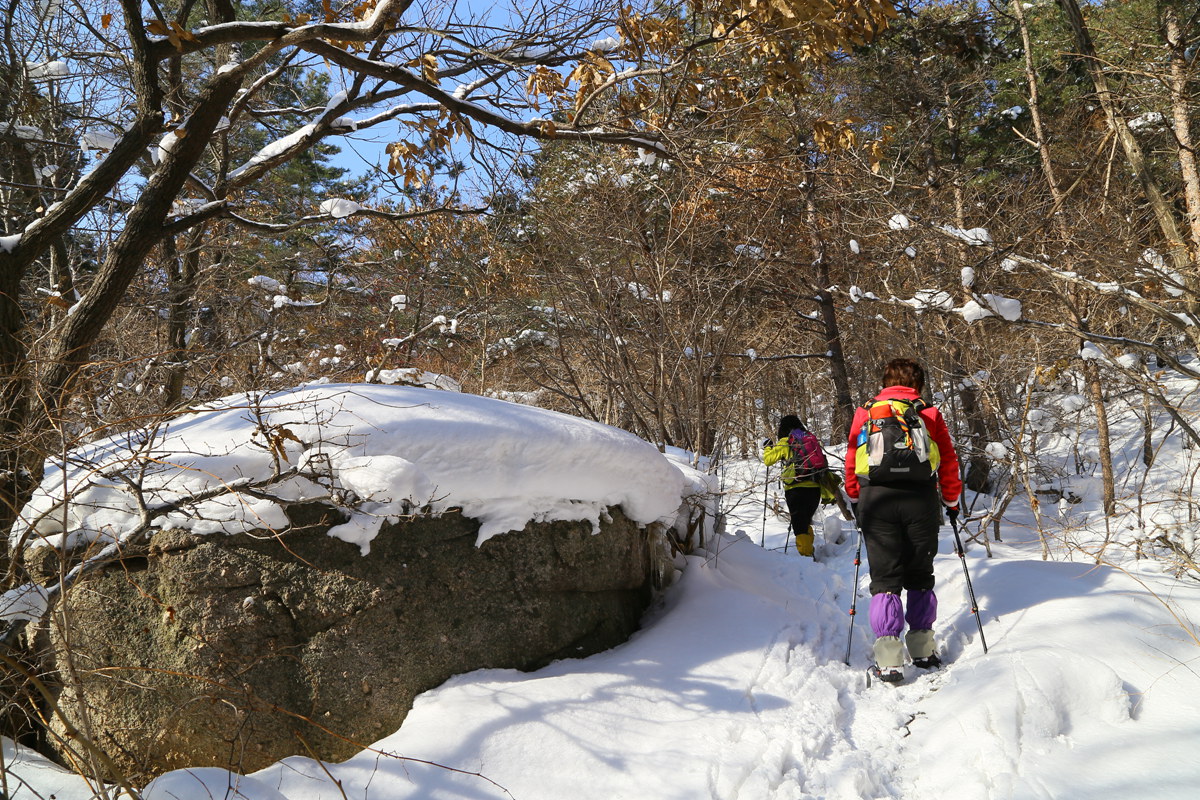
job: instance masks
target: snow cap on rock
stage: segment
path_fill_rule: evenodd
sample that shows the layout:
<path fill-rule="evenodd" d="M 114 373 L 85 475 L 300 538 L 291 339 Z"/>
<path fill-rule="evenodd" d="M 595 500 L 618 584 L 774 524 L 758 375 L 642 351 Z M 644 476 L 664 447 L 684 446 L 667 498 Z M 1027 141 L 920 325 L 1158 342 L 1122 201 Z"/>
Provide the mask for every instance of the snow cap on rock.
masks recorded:
<path fill-rule="evenodd" d="M 58 460 L 47 461 L 45 480 L 21 514 L 14 542 L 31 527 L 44 543 L 106 541 L 128 537 L 139 525 L 138 501 L 122 477 L 134 479 L 148 507 L 162 509 L 152 527 L 184 529 L 200 534 L 244 532 L 287 527 L 287 502 L 328 501 L 331 496 L 354 497 L 342 507 L 352 518 L 329 533 L 355 543 L 366 552 L 383 521 L 424 506 L 434 513 L 454 508 L 481 522 L 478 543 L 532 521 L 589 520 L 596 526 L 607 508 L 618 505 L 636 523 L 672 522 L 687 486 L 679 470 L 651 444 L 621 429 L 543 409 L 472 395 L 403 386 L 325 384 L 260 395 L 236 395 L 164 423 L 158 431 L 118 435 L 73 451 L 66 469 Z M 269 481 L 276 471 L 297 473 L 250 494 L 237 492 L 240 484 Z M 69 487 L 70 502 L 62 508 L 64 487 Z"/>

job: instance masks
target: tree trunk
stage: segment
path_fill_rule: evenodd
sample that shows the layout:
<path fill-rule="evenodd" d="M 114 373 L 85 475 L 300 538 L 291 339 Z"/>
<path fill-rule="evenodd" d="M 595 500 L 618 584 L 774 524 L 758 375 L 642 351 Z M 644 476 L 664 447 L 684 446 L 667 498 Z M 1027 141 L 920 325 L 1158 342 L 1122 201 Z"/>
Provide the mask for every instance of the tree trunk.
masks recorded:
<path fill-rule="evenodd" d="M 1173 5 L 1167 5 L 1164 10 L 1164 23 L 1170 61 L 1170 91 L 1173 129 L 1175 137 L 1186 206 L 1186 218 L 1190 258 L 1194 270 L 1200 267 L 1200 171 L 1197 164 L 1196 146 L 1191 131 L 1191 114 L 1195 112 L 1189 87 L 1189 68 L 1186 55 L 1188 43 L 1183 37 L 1177 10 Z"/>
<path fill-rule="evenodd" d="M 201 227 L 186 237 L 186 248 L 183 253 L 179 253 L 174 239 L 168 239 L 165 248 L 171 283 L 169 292 L 167 329 L 168 333 L 168 348 L 162 407 L 166 411 L 176 408 L 181 402 L 190 360 L 190 345 L 187 334 L 189 326 L 195 318 L 194 300 L 200 259 L 200 244 L 205 235 L 205 227 Z"/>
<path fill-rule="evenodd" d="M 965 460 L 967 468 L 963 483 L 974 492 L 986 493 L 992 491 L 991 463 L 984 448 L 991 437 L 989 424 L 975 388 L 963 366 L 963 349 L 956 344 L 951 347 L 951 379 L 968 432 L 968 442 L 958 442 L 957 448 L 967 456 Z"/>
<path fill-rule="evenodd" d="M 1066 198 L 1057 177 L 1043 125 L 1039 100 L 1039 80 L 1032 58 L 1030 37 L 1023 10 L 1018 2 L 1013 6 L 1020 25 L 1025 53 L 1025 68 L 1031 112 L 1042 171 L 1053 200 L 1053 224 L 1064 246 L 1069 242 L 1070 233 L 1062 216 L 1062 208 Z M 1077 44 L 1088 59 L 1087 64 L 1111 127 L 1119 138 L 1127 137 L 1133 149 L 1126 147 L 1127 156 L 1136 171 L 1135 159 L 1141 159 L 1141 151 L 1124 121 L 1116 117 L 1115 105 L 1108 91 L 1106 81 L 1075 0 L 1059 0 L 1076 35 Z M 1115 513 L 1115 477 L 1113 471 L 1109 423 L 1099 371 L 1093 360 L 1083 359 L 1083 368 L 1087 390 L 1096 414 L 1099 458 L 1102 472 L 1103 507 L 1106 517 Z M 1072 311 L 1081 330 L 1086 330 L 1085 314 L 1072 307 Z M 1143 187 L 1149 187 L 1146 193 L 1159 191 L 1148 174 L 1143 180 Z M 1172 226 L 1175 219 L 1168 214 Z"/>
<path fill-rule="evenodd" d="M 1067 22 L 1073 33 L 1077 49 L 1082 56 L 1108 124 L 1120 143 L 1132 173 L 1141 186 L 1167 245 L 1168 251 L 1176 269 L 1183 273 L 1188 265 L 1184 238 L 1180 230 L 1170 203 L 1162 192 L 1149 169 L 1143 151 L 1125 121 L 1120 115 L 1121 111 L 1109 87 L 1106 75 L 1079 6 L 1076 0 L 1057 0 Z M 1195 281 L 1189 278 L 1189 288 L 1196 288 Z"/>
<path fill-rule="evenodd" d="M 1115 484 L 1111 451 L 1111 438 L 1103 387 L 1100 376 L 1100 372 L 1093 360 L 1083 359 L 1083 369 L 1096 416 L 1099 456 L 1102 471 L 1103 491 L 1103 509 L 1106 516 L 1112 516 L 1115 512 Z"/>
<path fill-rule="evenodd" d="M 815 180 L 810 178 L 810 187 L 805 199 L 805 221 L 809 232 L 813 266 L 816 272 L 815 293 L 818 303 L 825 349 L 834 388 L 833 432 L 845 438 L 849 436 L 849 429 L 855 409 L 841 339 L 841 334 L 834 298 L 827 288 L 833 284 L 825 257 L 824 243 L 818 230 L 816 209 L 813 197 L 815 190 Z"/>
<path fill-rule="evenodd" d="M 953 390 L 957 395 L 968 433 L 968 441 L 958 443 L 960 457 L 965 455 L 966 470 L 964 481 L 968 488 L 977 492 L 989 492 L 992 487 L 991 470 L 993 466 L 983 447 L 990 438 L 989 432 L 993 427 L 986 418 L 970 375 L 965 359 L 970 349 L 959 346 L 958 340 L 947 333 L 948 352 Z M 951 147 L 950 160 L 955 168 L 952 179 L 952 192 L 955 214 L 955 225 L 961 229 L 967 229 L 965 201 L 962 182 L 959 178 L 963 166 L 958 137 L 960 125 L 953 108 L 953 98 L 948 87 L 944 94 L 946 109 L 946 122 L 950 137 Z M 955 247 L 958 264 L 969 264 L 968 247 L 959 242 Z M 991 324 L 985 320 L 980 322 L 985 332 Z M 963 294 L 971 295 L 964 287 Z M 974 299 L 969 296 L 963 299 Z"/>
<path fill-rule="evenodd" d="M 1143 463 L 1148 470 L 1154 465 L 1154 445 L 1153 441 L 1154 425 L 1154 413 L 1150 395 L 1143 393 L 1143 409 L 1144 413 L 1142 457 Z"/>

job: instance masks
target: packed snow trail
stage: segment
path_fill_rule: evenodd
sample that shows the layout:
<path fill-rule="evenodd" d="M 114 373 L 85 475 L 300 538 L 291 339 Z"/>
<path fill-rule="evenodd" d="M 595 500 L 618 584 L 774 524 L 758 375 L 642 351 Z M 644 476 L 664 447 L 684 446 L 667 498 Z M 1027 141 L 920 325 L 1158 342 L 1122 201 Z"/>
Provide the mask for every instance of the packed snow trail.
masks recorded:
<path fill-rule="evenodd" d="M 377 748 L 488 775 L 518 798 L 761 798 L 894 796 L 894 766 L 888 756 L 909 717 L 896 707 L 921 689 L 907 687 L 888 699 L 867 694 L 863 669 L 843 665 L 835 651 L 844 646 L 848 618 L 841 607 L 847 586 L 841 575 L 823 565 L 764 551 L 744 536 L 723 537 L 711 554 L 691 558 L 684 579 L 638 635 L 621 648 L 581 661 L 563 661 L 531 675 L 508 671 L 485 671 L 459 677 L 420 698 L 401 731 L 377 744 Z M 340 780 L 372 770 L 407 774 L 407 782 L 388 783 L 404 797 L 436 797 L 452 785 L 463 790 L 463 776 L 363 754 L 329 770 Z M 254 775 L 290 798 L 339 796 L 317 765 L 294 759 Z M 523 769 L 497 774 L 503 764 L 524 764 Z M 477 785 L 478 797 L 503 796 Z M 554 754 L 541 764 L 540 754 Z"/>

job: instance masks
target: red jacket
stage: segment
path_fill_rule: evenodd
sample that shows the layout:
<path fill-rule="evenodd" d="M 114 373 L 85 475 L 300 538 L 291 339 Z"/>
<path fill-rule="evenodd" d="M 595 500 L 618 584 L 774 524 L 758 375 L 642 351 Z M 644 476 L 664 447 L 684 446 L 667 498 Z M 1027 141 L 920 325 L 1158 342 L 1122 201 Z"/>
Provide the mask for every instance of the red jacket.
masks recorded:
<path fill-rule="evenodd" d="M 920 411 L 931 436 L 939 448 L 940 462 L 938 470 L 938 481 L 943 502 L 948 505 L 956 505 L 962 490 L 958 459 L 944 419 L 936 407 L 928 406 Z M 857 501 L 860 493 L 860 484 L 855 470 L 858 433 L 867 419 L 868 409 L 860 406 L 856 411 L 851 424 L 845 464 L 845 476 L 844 489 L 851 499 Z M 871 402 L 895 399 L 913 401 L 919 399 L 919 393 L 914 389 L 903 386 L 892 386 L 882 390 Z"/>

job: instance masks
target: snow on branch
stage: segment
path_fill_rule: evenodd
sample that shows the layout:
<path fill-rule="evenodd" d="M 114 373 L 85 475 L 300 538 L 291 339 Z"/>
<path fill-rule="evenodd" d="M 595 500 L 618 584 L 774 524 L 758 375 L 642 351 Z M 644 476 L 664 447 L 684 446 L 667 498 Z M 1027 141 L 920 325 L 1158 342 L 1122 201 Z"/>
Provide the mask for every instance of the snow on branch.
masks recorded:
<path fill-rule="evenodd" d="M 352 215 L 395 221 L 413 220 L 438 214 L 475 215 L 488 213 L 488 207 L 465 207 L 446 204 L 440 206 L 412 211 L 387 211 L 360 206 Z M 226 209 L 224 216 L 243 228 L 260 232 L 279 233 L 316 224 L 328 223 L 332 215 L 327 212 L 305 216 L 290 222 L 274 223 L 251 219 L 243 215 Z"/>
<path fill-rule="evenodd" d="M 1156 343 L 1127 337 L 1107 335 L 1064 322 L 1051 322 L 1025 317 L 1019 300 L 988 293 L 980 295 L 971 291 L 971 298 L 961 307 L 956 307 L 950 294 L 940 289 L 926 289 L 916 292 L 912 299 L 904 300 L 888 291 L 889 297 L 883 298 L 851 286 L 850 298 L 853 303 L 871 302 L 909 309 L 918 313 L 933 313 L 958 316 L 970 323 L 987 318 L 1002 320 L 1007 324 L 1057 331 L 1089 342 L 1119 346 L 1132 350 L 1154 354 L 1159 360 L 1181 374 L 1200 380 L 1200 371 L 1179 359 L 1177 355 Z M 1196 321 L 1189 315 L 1175 313 L 1114 282 L 1103 282 L 1084 278 L 1075 273 L 1057 269 L 1037 260 L 1009 252 L 1005 258 L 1005 269 L 1009 271 L 1022 265 L 1034 268 L 1052 277 L 1106 294 L 1115 295 L 1179 329 L 1195 326 Z"/>
<path fill-rule="evenodd" d="M 948 225 L 944 226 L 939 226 L 941 230 L 956 238 L 961 240 L 972 246 L 983 246 L 993 244 L 993 240 L 989 232 L 985 228 L 979 227 L 968 229 L 963 229 Z"/>
<path fill-rule="evenodd" d="M 1132 290 L 1125 287 L 1116 282 L 1092 280 L 1081 276 L 1077 273 L 1055 268 L 1043 262 L 1013 253 L 1009 253 L 1006 258 L 1023 266 L 1030 267 L 1062 281 L 1091 289 L 1100 293 L 1119 297 L 1123 300 L 1154 316 L 1177 330 L 1184 330 L 1197 324 L 1197 320 L 1189 315 L 1180 315 Z"/>
<path fill-rule="evenodd" d="M 361 21 L 340 23 L 312 23 L 295 21 L 237 21 L 203 27 L 180 36 L 152 38 L 149 50 L 154 58 L 159 61 L 225 44 L 252 42 L 271 42 L 276 50 L 320 39 L 345 42 L 365 42 L 376 38 L 411 5 L 411 0 L 380 0 L 370 15 Z"/>
<path fill-rule="evenodd" d="M 760 354 L 755 349 L 750 349 L 745 352 L 738 353 L 732 352 L 723 353 L 723 357 L 734 358 L 743 358 L 752 361 L 758 361 L 769 362 L 795 360 L 820 359 L 829 359 L 831 355 L 827 352 L 817 353 L 802 353 L 784 354 L 767 356 Z"/>
<path fill-rule="evenodd" d="M 296 130 L 284 137 L 268 143 L 245 163 L 231 171 L 228 177 L 236 186 L 248 183 L 271 167 L 308 148 L 319 136 L 315 135 L 317 131 L 317 124 L 311 123 Z M 263 169 L 253 170 L 261 165 L 267 165 Z M 238 179 L 247 176 L 243 181 Z"/>

